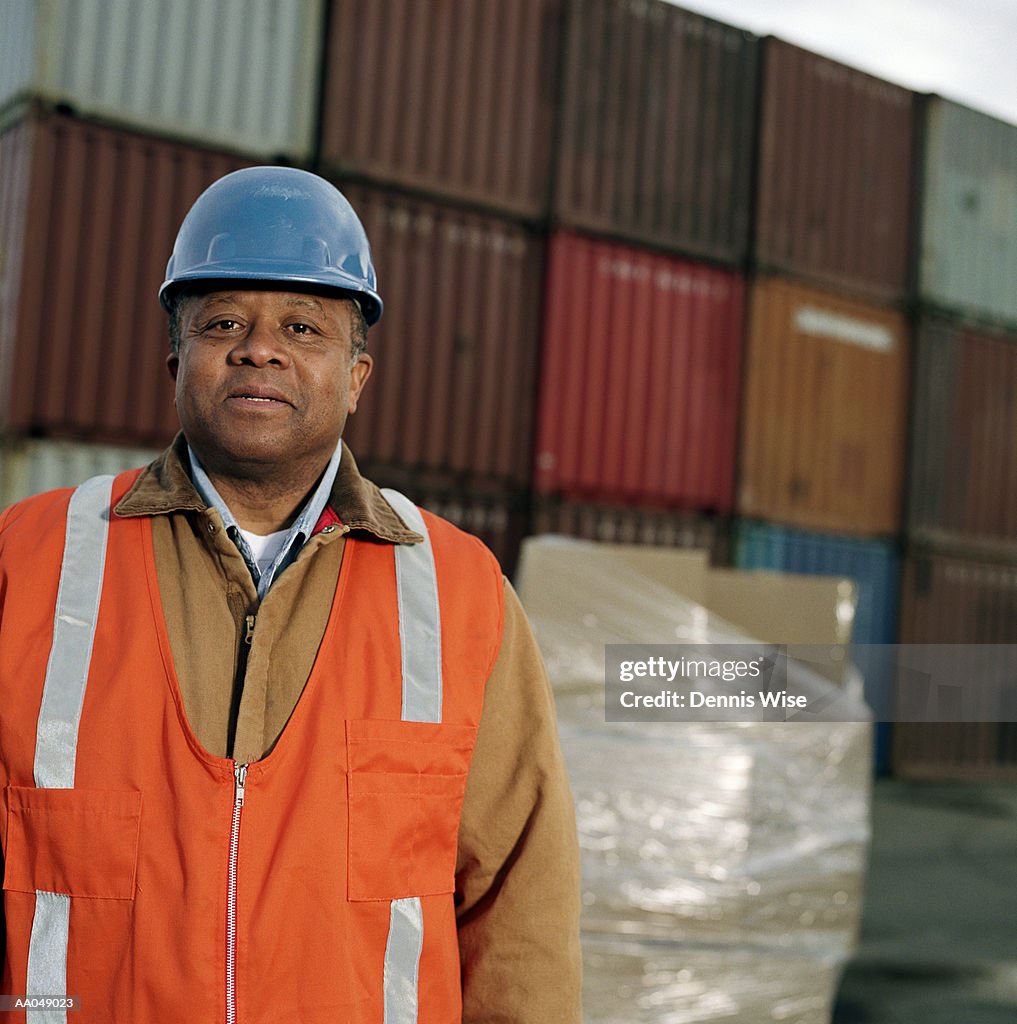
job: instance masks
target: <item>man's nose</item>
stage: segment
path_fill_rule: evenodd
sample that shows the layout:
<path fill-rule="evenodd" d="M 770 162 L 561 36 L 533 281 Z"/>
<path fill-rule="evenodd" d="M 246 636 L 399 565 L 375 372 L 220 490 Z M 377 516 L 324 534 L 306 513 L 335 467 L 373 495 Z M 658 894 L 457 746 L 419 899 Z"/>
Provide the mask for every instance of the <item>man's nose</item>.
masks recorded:
<path fill-rule="evenodd" d="M 282 332 L 274 329 L 268 324 L 255 321 L 242 338 L 237 341 L 230 352 L 230 361 L 238 365 L 244 364 L 258 366 L 276 365 L 282 367 L 289 366 L 289 349 Z"/>

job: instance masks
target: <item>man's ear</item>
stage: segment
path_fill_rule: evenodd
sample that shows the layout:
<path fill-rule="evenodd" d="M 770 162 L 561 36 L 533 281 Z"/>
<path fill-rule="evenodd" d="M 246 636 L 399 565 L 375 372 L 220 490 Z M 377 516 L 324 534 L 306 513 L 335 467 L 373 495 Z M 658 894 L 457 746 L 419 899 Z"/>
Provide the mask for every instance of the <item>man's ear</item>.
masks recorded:
<path fill-rule="evenodd" d="M 174 381 L 176 380 L 179 366 L 179 357 L 177 353 L 171 353 L 166 357 L 166 364 L 169 372 Z"/>

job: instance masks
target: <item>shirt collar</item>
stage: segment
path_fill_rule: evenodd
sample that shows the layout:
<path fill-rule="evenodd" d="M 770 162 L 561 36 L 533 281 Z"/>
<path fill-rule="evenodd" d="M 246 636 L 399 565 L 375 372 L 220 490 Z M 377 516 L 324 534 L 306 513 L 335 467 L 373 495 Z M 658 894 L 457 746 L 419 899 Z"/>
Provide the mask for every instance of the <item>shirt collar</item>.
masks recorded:
<path fill-rule="evenodd" d="M 197 491 L 208 507 L 215 508 L 219 513 L 227 533 L 237 547 L 247 564 L 257 588 L 259 597 L 263 598 L 276 577 L 293 562 L 302 546 L 311 535 L 326 505 L 332 490 L 342 453 L 341 440 L 337 445 L 316 488 L 288 529 L 276 557 L 264 572 L 260 571 L 254 554 L 232 512 L 217 490 L 191 447 L 187 445 L 192 480 Z"/>
<path fill-rule="evenodd" d="M 343 445 L 343 450 L 326 507 L 334 513 L 338 521 L 352 531 L 364 531 L 381 541 L 399 544 L 413 544 L 422 542 L 424 538 L 406 525 L 385 499 L 378 487 L 360 474 L 355 458 L 349 448 Z M 187 444 L 181 432 L 167 450 L 142 471 L 138 479 L 114 509 L 118 517 L 148 516 L 189 511 L 204 512 L 210 505 L 199 494 L 187 471 Z"/>

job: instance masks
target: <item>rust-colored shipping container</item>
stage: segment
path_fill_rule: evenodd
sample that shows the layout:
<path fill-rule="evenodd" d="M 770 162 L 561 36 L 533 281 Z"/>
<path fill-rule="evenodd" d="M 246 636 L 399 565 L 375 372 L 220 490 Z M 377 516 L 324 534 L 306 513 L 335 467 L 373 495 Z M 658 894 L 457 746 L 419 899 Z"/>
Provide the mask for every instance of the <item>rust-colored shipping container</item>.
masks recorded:
<path fill-rule="evenodd" d="M 511 222 L 438 205 L 363 186 L 343 187 L 363 221 L 372 245 L 386 313 L 369 338 L 376 365 L 356 415 L 349 422 L 345 436 L 364 466 L 404 466 L 451 481 L 485 482 L 512 489 L 529 483 L 543 247 L 538 237 Z"/>
<path fill-rule="evenodd" d="M 4 303 L 0 326 L 0 417 L 6 432 L 138 445 L 161 445 L 177 430 L 172 384 L 164 363 L 167 353 L 166 319 L 156 298 L 179 223 L 198 194 L 216 178 L 243 165 L 236 158 L 55 115 L 32 116 L 0 135 L 0 245 L 0 297 Z"/>
<path fill-rule="evenodd" d="M 571 502 L 539 496 L 534 502 L 531 529 L 532 534 L 557 534 L 606 543 L 621 544 L 643 544 L 661 547 L 708 550 L 713 564 L 727 564 L 730 549 L 728 521 L 717 517 L 668 509 L 643 508 Z"/>
<path fill-rule="evenodd" d="M 949 643 L 986 644 L 1017 644 L 1017 564 L 1002 564 L 929 549 L 913 550 L 906 560 L 903 580 L 901 642 L 906 643 L 937 644 Z M 893 727 L 893 771 L 901 777 L 929 779 L 1017 779 L 1017 723 L 900 723 Z"/>
<path fill-rule="evenodd" d="M 739 467 L 738 510 L 741 515 L 806 529 L 859 536 L 892 535 L 900 529 L 908 384 L 908 331 L 903 317 L 894 311 L 780 278 L 764 278 L 752 283 L 744 385 L 745 391 Z"/>
<path fill-rule="evenodd" d="M 747 252 L 754 134 L 758 41 L 753 35 L 658 0 L 573 0 L 569 3 L 555 177 L 554 219 L 559 224 L 692 255 L 740 264 Z"/>
<path fill-rule="evenodd" d="M 761 101 L 755 244 L 755 260 L 760 267 L 799 274 L 838 286 L 850 286 L 885 301 L 902 297 L 907 289 L 912 185 L 915 161 L 914 93 L 774 38 L 763 40 L 763 83 Z"/>
<path fill-rule="evenodd" d="M 739 274 L 561 232 L 552 237 L 546 291 L 534 484 L 540 492 L 582 501 L 654 505 L 725 512 L 732 507 L 744 286 Z"/>
<path fill-rule="evenodd" d="M 916 337 L 908 526 L 912 537 L 935 543 L 959 542 L 1017 549 L 1017 336 L 970 328 L 950 320 L 925 315 L 920 322 Z"/>
<path fill-rule="evenodd" d="M 525 217 L 542 217 L 547 210 L 559 47 L 560 0 L 371 0 L 331 0 L 320 136 L 320 160 L 330 173 L 347 178 L 356 175 L 382 184 L 398 184 L 439 196 L 486 205 L 498 211 Z"/>

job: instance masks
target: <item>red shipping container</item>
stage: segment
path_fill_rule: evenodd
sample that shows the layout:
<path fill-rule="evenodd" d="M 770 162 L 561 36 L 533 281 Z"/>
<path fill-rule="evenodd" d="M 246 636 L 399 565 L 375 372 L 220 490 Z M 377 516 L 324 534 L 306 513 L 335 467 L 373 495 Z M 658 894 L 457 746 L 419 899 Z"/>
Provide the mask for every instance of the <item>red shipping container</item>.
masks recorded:
<path fill-rule="evenodd" d="M 739 274 L 563 233 L 552 237 L 546 291 L 535 478 L 537 490 L 579 500 L 664 506 L 727 512 L 732 504 L 745 283 Z"/>
<path fill-rule="evenodd" d="M 446 482 L 519 489 L 529 484 L 543 246 L 537 236 L 512 222 L 405 197 L 380 189 L 342 186 L 364 224 L 372 246 L 385 313 L 369 339 L 376 366 L 358 409 L 344 434 L 368 473 L 401 466 Z"/>
<path fill-rule="evenodd" d="M 161 445 L 178 430 L 172 383 L 164 364 L 168 351 L 166 319 L 156 298 L 179 224 L 196 196 L 215 179 L 246 164 L 236 158 L 57 115 L 32 115 L 0 135 L 0 300 L 4 316 L 0 317 L 0 416 L 6 432 L 140 445 Z"/>

